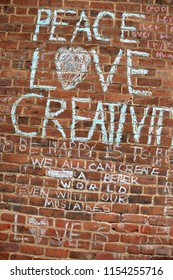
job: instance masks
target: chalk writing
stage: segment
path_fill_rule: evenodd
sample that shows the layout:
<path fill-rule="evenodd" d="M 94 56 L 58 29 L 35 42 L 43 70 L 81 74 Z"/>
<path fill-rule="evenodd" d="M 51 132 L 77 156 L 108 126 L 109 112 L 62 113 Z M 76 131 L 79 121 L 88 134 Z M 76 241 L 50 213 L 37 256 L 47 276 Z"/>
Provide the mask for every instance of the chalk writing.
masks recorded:
<path fill-rule="evenodd" d="M 47 220 L 46 219 L 42 219 L 39 221 L 34 217 L 30 217 L 28 223 L 33 226 L 29 228 L 30 233 L 33 235 L 35 242 L 36 243 L 40 243 L 42 239 L 42 236 L 44 236 L 47 230 L 48 226 L 49 225 Z"/>
<path fill-rule="evenodd" d="M 127 57 L 128 55 L 127 62 L 127 69 L 128 85 L 129 93 L 132 94 L 138 94 L 147 95 L 151 95 L 151 93 L 150 91 L 146 91 L 134 90 L 132 87 L 132 83 L 131 76 L 134 75 L 144 75 L 148 74 L 148 70 L 144 69 L 136 69 L 132 67 L 132 55 L 136 56 L 140 56 L 147 57 L 149 56 L 149 54 L 145 52 L 133 51 L 132 52 L 129 48 L 127 51 Z"/>
<path fill-rule="evenodd" d="M 55 62 L 58 76 L 63 88 L 68 90 L 75 88 L 78 83 L 82 81 L 83 76 L 86 74 L 88 65 L 91 61 L 89 53 L 81 47 L 68 49 L 65 47 L 61 47 L 55 56 Z M 37 41 L 40 30 L 40 27 L 48 27 L 51 23 L 51 28 L 49 40 L 66 42 L 67 40 L 63 37 L 55 36 L 55 31 L 56 27 L 64 26 L 68 26 L 68 22 L 60 21 L 56 21 L 59 13 L 77 14 L 75 10 L 69 10 L 59 9 L 53 11 L 49 9 L 39 9 L 37 19 L 35 33 L 33 37 L 33 41 Z M 112 83 L 113 76 L 116 71 L 116 67 L 119 63 L 123 54 L 122 48 L 120 49 L 108 75 L 106 82 L 99 62 L 99 58 L 95 50 L 91 50 L 99 78 L 104 92 L 106 92 L 110 83 Z M 125 21 L 131 18 L 144 19 L 146 15 L 133 13 L 128 13 L 124 12 L 122 15 L 121 32 L 120 42 L 128 43 L 137 43 L 137 40 L 131 40 L 125 37 L 125 32 L 131 31 L 135 38 L 139 35 L 135 26 L 126 26 Z M 73 42 L 79 32 L 83 32 L 87 35 L 88 41 L 92 41 L 92 33 L 89 19 L 84 11 L 81 11 L 80 20 L 76 23 L 76 27 L 71 38 L 71 42 Z M 31 70 L 30 85 L 31 89 L 37 88 L 38 89 L 55 90 L 56 86 L 39 85 L 34 83 L 37 68 L 39 59 L 39 48 L 37 48 L 33 54 Z M 110 41 L 110 38 L 102 36 L 99 31 L 99 25 L 102 18 L 106 16 L 110 16 L 114 22 L 115 18 L 115 13 L 107 11 L 103 11 L 99 12 L 93 25 L 93 32 L 96 39 L 102 41 Z M 128 69 L 132 67 L 131 56 L 128 61 L 127 73 L 129 84 L 129 94 L 147 94 L 143 91 L 132 91 L 131 84 L 130 75 L 134 74 L 134 68 L 132 72 Z M 148 74 L 147 70 L 136 70 L 135 74 Z M 135 55 L 148 56 L 148 54 L 141 52 L 134 52 L 132 53 Z M 149 36 L 146 32 L 141 32 L 146 39 Z M 42 15 L 46 14 L 47 18 L 42 19 Z M 127 53 L 130 57 L 132 52 Z M 84 21 L 84 26 L 80 24 Z"/>
<path fill-rule="evenodd" d="M 159 15 L 158 13 L 156 20 L 157 22 L 164 23 L 171 23 L 169 24 L 173 23 L 173 16 Z"/>
<path fill-rule="evenodd" d="M 26 175 L 29 168 L 36 169 L 45 169 L 45 177 L 50 177 L 56 179 L 57 184 L 54 190 L 38 187 L 22 186 L 17 189 L 17 195 L 32 197 L 42 197 L 45 207 L 76 211 L 101 212 L 110 213 L 114 204 L 126 204 L 129 200 L 128 187 L 140 185 L 140 178 L 144 175 L 158 176 L 163 174 L 160 166 L 169 163 L 169 150 L 158 148 L 164 141 L 163 124 L 165 118 L 173 118 L 173 107 L 146 106 L 138 113 L 138 107 L 129 102 L 105 102 L 101 99 L 96 101 L 88 96 L 81 98 L 79 94 L 69 100 L 62 98 L 51 98 L 51 94 L 46 95 L 46 104 L 41 129 L 34 126 L 27 131 L 23 131 L 20 125 L 17 112 L 23 101 L 44 99 L 43 93 L 26 93 L 13 103 L 11 113 L 12 123 L 16 133 L 20 135 L 19 146 L 19 152 L 29 151 L 30 155 L 37 154 L 42 145 L 32 138 L 41 136 L 42 140 L 46 142 L 47 151 L 43 157 L 30 156 L 31 166 L 27 165 L 23 166 Z M 172 23 L 173 16 L 161 15 L 167 12 L 167 6 L 146 5 L 146 13 L 156 13 L 156 24 L 141 22 L 147 17 L 143 14 L 123 12 L 121 16 L 119 42 L 122 47 L 116 50 L 108 72 L 105 71 L 105 66 L 101 61 L 101 55 L 95 47 L 86 50 L 82 47 L 70 47 L 62 46 L 56 50 L 53 63 L 61 87 L 65 90 L 71 90 L 77 88 L 79 84 L 88 79 L 93 64 L 103 92 L 108 95 L 108 90 L 116 81 L 121 64 L 125 65 L 124 75 L 127 82 L 127 90 L 130 95 L 151 96 L 152 94 L 149 87 L 137 87 L 139 76 L 145 76 L 149 74 L 149 70 L 136 67 L 136 61 L 146 60 L 151 56 L 149 52 L 135 50 L 134 46 L 138 45 L 140 39 L 151 39 L 145 44 L 152 49 L 156 49 L 154 57 L 162 59 L 172 59 L 172 53 L 163 51 L 165 47 L 165 42 L 159 42 L 151 37 L 153 31 L 159 31 L 159 40 L 172 40 L 172 34 L 164 33 L 164 29 L 160 28 L 163 23 Z M 45 28 L 49 33 L 48 41 L 53 41 L 59 43 L 76 43 L 77 36 L 82 33 L 88 43 L 96 40 L 112 44 L 110 35 L 104 36 L 101 22 L 109 18 L 109 23 L 115 26 L 116 14 L 111 11 L 105 11 L 97 12 L 96 17 L 92 23 L 86 11 L 82 11 L 59 9 L 55 10 L 47 9 L 38 9 L 36 24 L 33 41 L 38 42 L 41 35 L 40 29 Z M 59 87 L 41 83 L 37 77 L 37 72 L 45 54 L 41 54 L 43 48 L 39 47 L 33 52 L 30 79 L 30 89 L 53 91 Z M 47 220 L 31 217 L 28 222 L 30 226 L 30 232 L 34 237 L 36 243 L 40 243 L 49 225 Z M 129 124 L 131 131 L 131 137 L 135 144 L 145 144 L 146 146 L 132 146 L 133 154 L 129 165 L 122 151 L 118 150 L 123 139 L 127 134 L 126 130 Z M 171 213 L 172 200 L 171 196 L 172 182 L 167 173 L 165 188 L 166 199 L 165 204 L 165 213 Z M 99 133 L 99 140 L 104 146 L 104 155 L 101 159 L 108 160 L 103 163 L 100 158 L 93 161 L 96 157 L 95 133 Z M 70 240 L 80 235 L 73 230 L 80 224 L 74 223 L 70 225 L 66 223 L 62 239 L 66 239 L 68 230 L 70 230 Z M 14 147 L 13 142 L 3 137 L 0 143 L 0 148 L 3 153 L 11 152 Z M 60 136 L 58 140 L 47 140 L 49 133 L 48 125 L 50 121 Z M 71 36 L 66 37 L 66 29 L 69 25 L 68 18 L 75 15 L 76 19 L 74 28 L 71 32 Z M 69 117 L 71 121 L 68 126 L 63 124 L 63 114 L 69 110 Z M 156 151 L 152 152 L 146 147 L 154 143 Z M 86 159 L 90 162 L 74 161 L 69 158 Z M 119 230 L 127 232 L 123 223 L 119 225 Z M 8 113 L 8 107 L 0 107 L 0 111 Z M 132 48 L 122 48 L 123 43 L 128 45 L 133 44 Z M 95 236 L 101 234 L 103 228 L 101 226 Z M 61 161 L 50 157 L 67 158 Z M 171 136 L 169 145 L 173 146 L 173 140 Z M 145 131 L 145 143 L 143 143 L 143 131 Z M 59 233 L 57 230 L 57 239 L 61 242 Z M 103 240 L 108 241 L 108 237 L 103 235 Z M 171 42 L 166 42 L 167 46 L 171 48 Z M 136 22 L 141 25 L 137 31 Z M 152 158 L 149 166 L 148 158 Z M 15 224 L 17 224 L 17 216 L 15 216 Z M 85 170 L 90 170 L 89 176 Z M 100 176 L 94 178 L 95 173 Z M 133 27 L 132 20 L 136 21 Z M 17 234 L 17 225 L 14 230 Z M 162 233 L 158 227 L 157 232 Z M 94 195 L 92 200 L 90 194 Z M 83 111 L 84 107 L 89 108 Z M 64 34 L 62 38 L 59 34 Z"/>
<path fill-rule="evenodd" d="M 121 32 L 122 30 L 121 37 L 120 41 L 126 43 L 137 43 L 137 41 L 136 40 L 132 40 L 125 38 L 125 32 L 130 31 L 136 31 L 136 28 L 133 26 L 126 26 L 125 24 L 125 20 L 130 17 L 143 18 L 145 18 L 145 15 L 141 14 L 129 13 L 124 12 L 122 15 Z"/>
<path fill-rule="evenodd" d="M 43 158 L 39 160 L 40 159 L 31 157 L 32 165 L 33 165 L 33 169 L 37 168 L 36 167 L 36 166 L 40 168 L 47 168 L 53 165 L 53 159 L 49 158 Z"/>
<path fill-rule="evenodd" d="M 46 189 L 42 187 L 42 188 L 37 187 L 21 186 L 17 189 L 16 193 L 20 196 L 37 197 L 49 197 L 49 189 Z"/>
<path fill-rule="evenodd" d="M 122 57 L 123 53 L 123 52 L 120 48 L 120 50 L 113 64 L 107 77 L 106 81 L 105 81 L 103 73 L 100 67 L 99 59 L 98 55 L 97 55 L 95 50 L 92 50 L 91 53 L 93 54 L 95 65 L 97 72 L 99 75 L 101 83 L 103 90 L 103 92 L 106 92 L 110 83 L 112 83 L 113 79 L 113 75 L 114 75 L 116 71 L 116 67 L 119 63 Z"/>
<path fill-rule="evenodd" d="M 72 109 L 72 121 L 70 129 L 71 131 L 71 141 L 73 142 L 78 141 L 83 142 L 87 142 L 92 139 L 97 124 L 101 129 L 101 142 L 107 144 L 112 144 L 115 142 L 117 147 L 121 142 L 123 132 L 125 125 L 126 116 L 128 107 L 125 102 L 121 107 L 119 103 L 104 103 L 100 101 L 98 102 L 94 117 L 94 118 L 82 116 L 79 115 L 79 109 L 77 109 L 77 103 L 87 103 L 89 104 L 93 101 L 89 98 L 73 98 L 71 103 Z M 162 126 L 164 115 L 171 113 L 171 117 L 173 117 L 173 108 L 157 107 L 151 107 L 152 111 L 150 123 L 148 130 L 148 144 L 151 144 L 152 138 L 155 137 L 156 139 L 156 144 L 160 146 L 162 131 L 163 127 Z M 58 120 L 51 119 L 58 116 L 63 113 L 66 108 L 66 101 L 63 99 L 48 99 L 44 117 L 42 133 L 42 137 L 46 138 L 46 128 L 49 118 L 56 124 L 57 130 L 61 132 L 63 138 L 66 139 L 66 134 L 63 128 Z M 135 112 L 135 106 L 130 106 L 131 119 L 134 137 L 135 142 L 139 143 L 140 141 L 141 129 L 145 124 L 148 113 L 150 107 L 144 108 L 144 114 L 140 122 L 138 123 Z M 20 130 L 17 121 L 16 110 L 19 104 L 22 99 L 35 97 L 38 98 L 42 98 L 42 96 L 35 94 L 26 94 L 20 98 L 13 104 L 12 111 L 12 122 L 15 128 L 16 133 L 26 136 L 30 136 L 30 137 L 38 135 L 38 132 L 25 132 Z M 77 130 L 76 125 L 78 122 L 82 122 L 85 121 L 91 121 L 92 124 L 88 132 L 88 137 L 80 137 L 76 135 Z M 111 118 L 110 123 L 109 130 L 107 131 L 105 123 L 104 106 L 108 107 Z M 115 113 L 115 108 L 118 108 L 119 112 L 119 116 L 118 125 L 117 131 L 114 131 Z M 51 112 L 51 107 L 50 109 L 51 102 L 58 102 L 61 106 L 59 110 L 55 112 Z M 140 69 L 136 71 L 136 69 L 131 69 L 129 66 L 129 72 L 136 73 L 143 73 L 143 70 Z M 136 95 L 136 90 L 133 90 L 131 86 L 131 78 L 129 78 L 129 87 Z M 156 126 L 156 136 L 153 135 L 153 131 Z M 143 94 L 149 94 L 149 91 L 143 91 Z M 131 65 L 131 58 L 130 60 L 129 60 Z M 156 125 L 155 123 L 156 119 L 157 121 Z M 172 140 L 170 144 L 172 145 Z"/>
<path fill-rule="evenodd" d="M 14 145 L 13 141 L 9 140 L 4 137 L 0 137 L 0 151 L 4 153 L 7 153 L 13 151 L 14 147 Z"/>
<path fill-rule="evenodd" d="M 39 58 L 39 48 L 38 48 L 34 51 L 32 59 L 31 73 L 30 78 L 30 88 L 33 89 L 41 89 L 50 90 L 54 90 L 57 88 L 53 86 L 39 85 L 35 85 L 35 80 L 36 72 L 38 64 Z M 36 96 L 34 97 L 40 97 L 38 96 L 34 95 Z"/>
<path fill-rule="evenodd" d="M 104 176 L 104 182 L 109 183 L 116 183 L 133 184 L 138 185 L 138 178 L 135 176 L 128 175 L 118 174 L 114 174 L 106 173 Z"/>
<path fill-rule="evenodd" d="M 6 114 L 10 114 L 11 110 L 11 106 L 10 104 L 12 100 L 12 97 L 1 97 L 0 95 L 0 113 Z"/>
<path fill-rule="evenodd" d="M 158 175 L 159 173 L 159 168 L 154 168 L 150 166 L 135 165 L 125 164 L 120 164 L 119 168 L 117 169 L 120 171 L 124 173 L 138 174 L 145 174 L 150 175 L 148 174 L 154 175 Z"/>
<path fill-rule="evenodd" d="M 166 13 L 167 9 L 167 6 L 162 6 L 152 5 L 148 5 L 146 6 L 146 10 L 147 12 L 162 13 Z"/>
<path fill-rule="evenodd" d="M 60 232 L 61 231 L 57 229 L 55 232 L 56 232 L 57 238 L 59 242 L 59 245 L 62 246 L 65 239 L 68 239 L 70 243 L 74 238 L 76 238 L 74 239 L 79 238 L 80 234 L 78 229 L 78 231 L 76 230 L 81 226 L 81 224 L 77 222 L 75 222 L 71 224 L 68 222 L 66 222 L 65 225 L 64 230 L 62 235 Z M 77 229 L 75 229 L 76 227 Z M 76 245 L 77 247 L 77 244 Z"/>

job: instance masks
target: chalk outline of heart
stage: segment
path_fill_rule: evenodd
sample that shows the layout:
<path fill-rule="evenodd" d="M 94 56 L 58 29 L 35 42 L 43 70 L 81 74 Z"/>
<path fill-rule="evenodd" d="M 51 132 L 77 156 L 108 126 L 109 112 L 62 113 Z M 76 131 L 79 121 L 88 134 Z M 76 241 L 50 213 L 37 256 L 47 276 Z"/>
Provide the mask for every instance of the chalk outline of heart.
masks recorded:
<path fill-rule="evenodd" d="M 30 217 L 28 223 L 36 226 L 34 227 L 30 227 L 29 230 L 32 235 L 33 235 L 35 242 L 36 243 L 40 243 L 43 237 L 37 236 L 40 235 L 45 235 L 46 232 L 49 224 L 47 220 L 45 219 L 41 219 L 39 222 L 36 218 L 32 217 Z"/>
<path fill-rule="evenodd" d="M 88 66 L 91 61 L 91 57 L 89 53 L 84 49 L 81 47 L 74 48 L 70 48 L 62 47 L 57 50 L 57 54 L 55 55 L 55 59 L 56 71 L 59 79 L 62 85 L 63 89 L 67 90 L 75 88 L 79 82 L 80 83 L 82 81 L 82 77 L 84 81 L 83 75 L 84 76 L 88 71 Z M 79 58 L 79 61 L 83 62 L 82 64 L 77 62 L 78 65 L 79 63 L 78 68 L 80 65 L 80 68 L 75 76 L 74 75 L 75 72 L 69 71 L 63 71 L 62 65 L 63 61 L 64 63 L 63 58 L 67 56 L 65 63 L 68 69 L 68 62 L 67 58 L 71 57 L 74 64 L 75 62 L 75 57 Z M 68 74 L 71 73 L 73 74 L 73 78 L 69 84 L 68 80 L 66 83 L 63 78 L 63 74 Z M 81 54 L 81 59 L 80 57 Z"/>

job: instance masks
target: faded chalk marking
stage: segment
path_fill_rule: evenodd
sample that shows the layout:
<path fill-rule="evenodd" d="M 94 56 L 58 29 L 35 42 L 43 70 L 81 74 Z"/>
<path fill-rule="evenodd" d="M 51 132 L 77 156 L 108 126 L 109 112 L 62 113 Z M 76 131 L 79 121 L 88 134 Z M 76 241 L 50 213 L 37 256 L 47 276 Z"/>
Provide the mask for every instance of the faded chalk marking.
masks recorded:
<path fill-rule="evenodd" d="M 14 240 L 19 241 L 21 241 L 21 238 L 17 237 L 17 226 L 18 218 L 18 214 L 15 214 L 14 219 Z"/>
<path fill-rule="evenodd" d="M 56 170 L 51 169 L 50 168 L 47 172 L 47 176 L 52 177 L 58 178 L 62 178 L 66 179 L 73 178 L 73 171 Z"/>
<path fill-rule="evenodd" d="M 33 235 L 35 242 L 36 243 L 40 243 L 47 230 L 49 224 L 47 220 L 48 219 L 43 219 L 39 221 L 36 218 L 32 217 L 30 217 L 28 223 L 34 226 L 32 227 L 30 227 L 29 230 L 32 235 Z"/>

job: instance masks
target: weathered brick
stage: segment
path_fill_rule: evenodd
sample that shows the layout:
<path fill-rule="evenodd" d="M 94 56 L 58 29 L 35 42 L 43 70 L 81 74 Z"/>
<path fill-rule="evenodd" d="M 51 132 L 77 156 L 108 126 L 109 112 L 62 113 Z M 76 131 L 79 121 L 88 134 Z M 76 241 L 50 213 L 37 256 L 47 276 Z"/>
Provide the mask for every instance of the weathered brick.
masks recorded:
<path fill-rule="evenodd" d="M 20 252 L 25 254 L 34 255 L 43 255 L 44 251 L 44 249 L 33 245 L 21 245 Z"/>
<path fill-rule="evenodd" d="M 96 255 L 95 253 L 85 252 L 83 252 L 71 251 L 69 255 L 70 259 L 74 259 L 85 260 L 90 260 L 95 259 L 95 255 Z"/>
<path fill-rule="evenodd" d="M 0 242 L 0 251 L 5 252 L 18 252 L 19 250 L 19 245 L 18 244 L 3 242 L 4 243 Z"/>
<path fill-rule="evenodd" d="M 68 250 L 66 250 L 58 248 L 54 249 L 55 248 L 47 248 L 45 254 L 47 257 L 60 258 L 62 258 L 63 259 L 68 257 Z"/>

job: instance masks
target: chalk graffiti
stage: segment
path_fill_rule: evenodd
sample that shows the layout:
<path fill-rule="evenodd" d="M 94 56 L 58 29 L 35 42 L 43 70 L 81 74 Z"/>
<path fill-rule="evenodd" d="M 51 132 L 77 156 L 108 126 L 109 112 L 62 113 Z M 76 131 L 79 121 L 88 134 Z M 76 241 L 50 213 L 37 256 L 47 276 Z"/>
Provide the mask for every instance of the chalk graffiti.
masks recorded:
<path fill-rule="evenodd" d="M 145 18 L 145 15 L 141 14 L 132 13 L 128 13 L 124 12 L 122 15 L 121 31 L 121 37 L 120 41 L 126 43 L 137 43 L 137 41 L 135 40 L 131 40 L 127 38 L 125 38 L 125 32 L 130 31 L 131 31 L 135 32 L 136 30 L 137 29 L 133 26 L 126 26 L 125 24 L 125 20 L 130 17 L 143 18 Z"/>
<path fill-rule="evenodd" d="M 64 47 L 59 49 L 58 49 L 57 53 L 55 57 L 55 62 L 58 76 L 63 88 L 67 90 L 75 88 L 78 83 L 81 82 L 85 74 L 87 73 L 88 69 L 88 65 L 91 61 L 90 56 L 87 51 L 80 47 L 67 49 L 68 48 Z"/>
<path fill-rule="evenodd" d="M 132 185 L 136 186 L 140 185 L 140 175 L 160 175 L 159 167 L 169 162 L 168 151 L 157 148 L 151 162 L 152 166 L 147 164 L 147 159 L 151 154 L 146 147 L 133 146 L 132 163 L 104 163 L 97 161 L 91 161 L 87 167 L 91 174 L 100 173 L 96 181 L 87 178 L 86 167 L 84 163 L 65 160 L 60 163 L 48 157 L 53 156 L 60 158 L 83 158 L 94 159 L 95 155 L 94 150 L 96 144 L 89 145 L 99 127 L 100 141 L 104 145 L 106 153 L 104 159 L 115 161 L 123 157 L 123 153 L 118 149 L 126 132 L 126 121 L 131 127 L 132 141 L 141 145 L 143 132 L 147 128 L 145 145 L 150 145 L 154 142 L 156 146 L 161 145 L 164 140 L 163 126 L 164 118 L 173 118 L 173 107 L 149 106 L 143 107 L 143 111 L 138 114 L 137 107 L 128 102 L 104 102 L 100 100 L 96 102 L 89 97 L 84 98 L 74 97 L 69 101 L 64 98 L 51 98 L 49 93 L 47 97 L 41 130 L 34 127 L 27 132 L 22 130 L 18 121 L 17 110 L 23 101 L 35 99 L 43 99 L 43 93 L 27 93 L 14 102 L 11 112 L 12 123 L 16 133 L 20 135 L 19 151 L 24 152 L 29 148 L 30 154 L 37 153 L 40 144 L 34 143 L 34 149 L 32 145 L 32 137 L 40 136 L 44 141 L 48 136 L 48 123 L 51 122 L 60 134 L 60 140 L 48 140 L 48 156 L 36 157 L 30 156 L 32 170 L 38 169 L 45 169 L 45 176 L 57 179 L 57 187 L 65 191 L 71 191 L 70 197 L 67 192 L 63 194 L 57 193 L 54 197 L 47 191 L 35 187 L 28 189 L 22 185 L 19 190 L 19 195 L 32 196 L 39 196 L 45 199 L 44 207 L 56 208 L 77 211 L 101 212 L 109 213 L 112 209 L 112 205 L 117 203 L 121 204 L 128 203 L 127 187 Z M 160 26 L 156 24 L 140 23 L 142 32 L 130 23 L 133 19 L 138 22 L 147 18 L 144 14 L 122 12 L 119 41 L 121 45 L 120 49 L 115 49 L 115 56 L 110 64 L 110 71 L 105 71 L 104 66 L 101 61 L 101 55 L 95 47 L 86 50 L 82 47 L 69 47 L 63 46 L 57 49 L 53 62 L 58 80 L 64 90 L 74 89 L 87 78 L 93 64 L 103 92 L 105 96 L 112 84 L 116 83 L 116 76 L 121 65 L 125 65 L 124 75 L 127 82 L 127 90 L 130 95 L 151 96 L 152 92 L 149 87 L 137 88 L 137 83 L 132 81 L 140 76 L 145 76 L 149 74 L 148 69 L 137 68 L 136 61 L 149 58 L 149 52 L 139 51 L 129 48 L 123 48 L 121 44 L 138 44 L 140 39 L 148 39 L 153 31 L 160 30 L 160 39 L 166 40 L 170 38 L 166 33 L 161 33 Z M 114 12 L 108 11 L 97 12 L 96 18 L 91 25 L 90 19 L 85 11 L 68 10 L 62 9 L 55 10 L 45 9 L 39 9 L 33 41 L 37 42 L 41 34 L 40 29 L 47 28 L 50 41 L 56 41 L 62 44 L 67 42 L 66 32 L 62 33 L 64 37 L 59 36 L 59 29 L 65 29 L 69 26 L 68 15 L 78 17 L 70 38 L 69 43 L 74 43 L 81 31 L 89 43 L 95 40 L 105 42 L 111 42 L 111 36 L 104 36 L 102 29 L 102 20 L 109 18 L 110 23 L 116 26 L 116 16 Z M 40 83 L 37 77 L 37 71 L 39 71 L 39 65 L 45 54 L 42 47 L 38 47 L 33 53 L 30 77 L 30 89 L 53 91 L 59 87 Z M 41 242 L 40 235 L 44 235 L 48 226 L 47 221 L 30 218 L 29 223 L 34 226 L 30 228 L 36 243 Z M 162 51 L 165 43 L 149 40 L 146 45 L 159 51 L 154 54 L 156 58 L 172 59 L 172 53 Z M 172 23 L 172 17 L 164 16 L 157 13 L 164 13 L 166 8 L 148 5 L 145 11 L 157 14 L 157 23 L 167 22 Z M 86 190 L 92 193 L 100 192 L 97 202 L 89 202 L 89 196 L 81 194 L 80 198 L 74 195 L 73 190 Z M 2 139 L 0 147 L 3 153 L 12 151 L 14 145 L 10 140 Z M 71 122 L 68 127 L 63 125 L 62 116 L 69 109 Z M 168 179 L 165 186 L 165 192 L 170 193 L 170 183 Z M 85 136 L 77 131 L 80 124 L 85 130 Z M 92 108 L 92 114 L 88 114 L 88 110 L 79 109 L 83 107 Z M 170 135 L 170 146 L 173 146 L 173 139 Z M 59 20 L 59 16 L 65 15 L 65 19 Z M 135 164 L 139 159 L 143 164 Z M 25 165 L 25 175 L 29 166 Z M 85 128 L 85 121 L 90 124 Z M 165 200 L 171 204 L 171 199 Z M 30 136 L 30 140 L 23 138 Z M 53 108 L 55 103 L 58 109 Z M 105 192 L 101 192 L 103 186 Z"/>
<path fill-rule="evenodd" d="M 72 98 L 71 106 L 72 110 L 72 114 L 71 116 L 72 120 L 70 129 L 71 133 L 70 140 L 73 142 L 78 141 L 83 142 L 87 142 L 92 139 L 97 124 L 101 128 L 100 132 L 102 136 L 101 138 L 101 142 L 107 144 L 111 144 L 115 143 L 117 147 L 120 145 L 123 134 L 124 129 L 126 120 L 127 110 L 130 107 L 131 122 L 133 130 L 133 135 L 135 142 L 139 143 L 140 141 L 141 131 L 144 126 L 146 122 L 146 118 L 149 114 L 149 108 L 152 109 L 151 119 L 148 130 L 148 144 L 150 144 L 154 136 L 156 139 L 156 144 L 160 146 L 163 126 L 162 125 L 164 117 L 165 116 L 170 113 L 173 118 L 173 108 L 157 107 L 148 107 L 144 109 L 143 117 L 139 123 L 137 119 L 134 106 L 127 106 L 126 102 L 125 104 L 115 103 L 105 103 L 98 101 L 96 110 L 94 114 L 94 118 L 82 116 L 79 115 L 79 110 L 76 104 L 85 103 L 91 104 L 92 100 L 89 98 Z M 44 138 L 46 137 L 46 128 L 49 119 L 56 125 L 57 130 L 61 133 L 63 138 L 67 139 L 65 131 L 58 120 L 53 118 L 58 116 L 65 111 L 66 107 L 67 108 L 65 99 L 48 99 L 47 101 L 44 118 L 42 132 L 41 136 Z M 12 122 L 15 128 L 16 133 L 22 135 L 31 137 L 38 135 L 38 132 L 24 132 L 20 130 L 17 121 L 16 111 L 19 104 L 23 99 L 31 98 L 33 97 L 38 98 L 42 98 L 42 95 L 35 94 L 27 94 L 21 97 L 13 104 L 11 113 L 12 115 Z M 76 135 L 77 131 L 77 123 L 84 121 L 91 121 L 92 123 L 88 133 L 87 137 L 80 137 Z M 110 121 L 110 125 L 108 131 L 106 128 L 106 121 L 104 111 L 104 106 L 108 107 L 111 118 Z M 59 110 L 55 112 L 51 112 L 51 102 L 58 102 L 61 106 Z M 115 131 L 115 115 L 116 111 L 115 108 L 117 108 L 119 113 L 118 126 L 117 131 Z M 153 131 L 156 126 L 156 135 L 153 134 Z M 172 138 L 170 145 L 173 145 L 173 140 Z"/>
<path fill-rule="evenodd" d="M 81 82 L 83 77 L 87 71 L 88 65 L 91 61 L 89 53 L 81 47 L 67 49 L 66 47 L 62 47 L 57 52 L 55 56 L 55 63 L 58 77 L 61 83 L 63 88 L 69 90 L 75 88 L 78 83 Z M 76 14 L 76 10 L 69 10 L 59 9 L 53 11 L 49 9 L 39 9 L 38 12 L 36 27 L 35 32 L 33 37 L 33 41 L 37 41 L 40 30 L 40 27 L 48 27 L 51 23 L 51 27 L 49 40 L 65 42 L 67 41 L 64 37 L 56 36 L 55 33 L 56 28 L 62 26 L 68 26 L 70 23 L 63 21 L 56 21 L 58 14 Z M 123 53 L 122 49 L 119 50 L 117 57 L 116 57 L 106 80 L 105 81 L 104 75 L 99 62 L 99 57 L 95 50 L 91 48 L 96 69 L 104 92 L 107 92 L 109 84 L 112 83 L 113 77 L 116 72 L 116 69 L 122 57 Z M 132 89 L 131 75 L 138 74 L 148 74 L 147 70 L 137 69 L 132 69 L 132 55 L 137 55 L 147 57 L 150 55 L 145 52 L 129 51 L 126 52 L 128 57 L 127 62 L 128 89 L 130 94 L 142 94 L 147 95 L 152 93 L 148 91 L 138 91 Z M 122 16 L 120 42 L 127 43 L 125 44 L 137 43 L 137 39 L 130 40 L 132 39 L 125 38 L 125 34 L 129 31 L 131 31 L 137 35 L 137 29 L 133 26 L 126 26 L 126 20 L 129 20 L 130 18 L 145 19 L 145 15 L 141 14 L 123 12 Z M 73 42 L 79 32 L 83 32 L 87 35 L 88 41 L 92 41 L 92 35 L 90 21 L 85 12 L 81 10 L 80 19 L 76 24 L 75 30 L 72 35 L 71 42 Z M 54 86 L 40 85 L 34 83 L 39 59 L 40 48 L 37 48 L 33 54 L 31 70 L 30 85 L 30 89 L 38 88 L 36 89 L 54 90 L 58 87 Z M 100 23 L 102 18 L 109 16 L 114 23 L 115 17 L 115 13 L 108 11 L 99 12 L 92 27 L 94 36 L 96 40 L 104 41 L 106 42 L 110 41 L 110 37 L 105 37 L 100 34 Z M 43 20 L 42 18 L 46 13 L 46 16 Z M 82 24 L 84 21 L 84 27 Z"/>
<path fill-rule="evenodd" d="M 112 83 L 113 79 L 113 75 L 114 75 L 116 71 L 116 67 L 119 63 L 122 57 L 123 53 L 123 52 L 120 48 L 120 50 L 112 66 L 111 67 L 110 71 L 107 77 L 106 82 L 103 74 L 103 70 L 102 72 L 99 61 L 99 58 L 95 50 L 92 50 L 91 52 L 93 55 L 96 69 L 98 74 L 99 74 L 100 80 L 103 90 L 103 92 L 106 92 L 108 89 L 109 84 Z"/>
<path fill-rule="evenodd" d="M 149 91 L 141 90 L 143 91 L 138 90 L 134 90 L 132 87 L 132 83 L 131 76 L 134 75 L 144 75 L 148 74 L 148 70 L 144 69 L 136 69 L 132 67 L 132 55 L 136 56 L 140 56 L 147 57 L 149 56 L 149 54 L 145 52 L 133 51 L 132 52 L 129 48 L 127 51 L 127 73 L 128 85 L 129 93 L 132 94 L 150 95 L 153 94 Z"/>
<path fill-rule="evenodd" d="M 50 168 L 53 164 L 53 159 L 49 158 L 41 158 L 40 160 L 37 158 L 35 158 L 31 157 L 32 165 L 34 170 L 36 167 L 43 168 Z"/>
<path fill-rule="evenodd" d="M 36 85 L 35 82 L 35 78 L 38 64 L 39 58 L 39 54 L 40 52 L 38 47 L 34 52 L 33 54 L 32 61 L 31 71 L 30 78 L 30 89 L 41 89 L 50 90 L 54 90 L 57 88 L 53 86 L 40 85 Z"/>
<path fill-rule="evenodd" d="M 36 218 L 32 217 L 30 217 L 28 223 L 33 226 L 29 228 L 30 233 L 33 235 L 35 242 L 36 243 L 40 243 L 42 239 L 42 238 L 45 234 L 49 225 L 48 221 L 46 220 L 48 219 L 41 219 L 39 222 Z"/>

